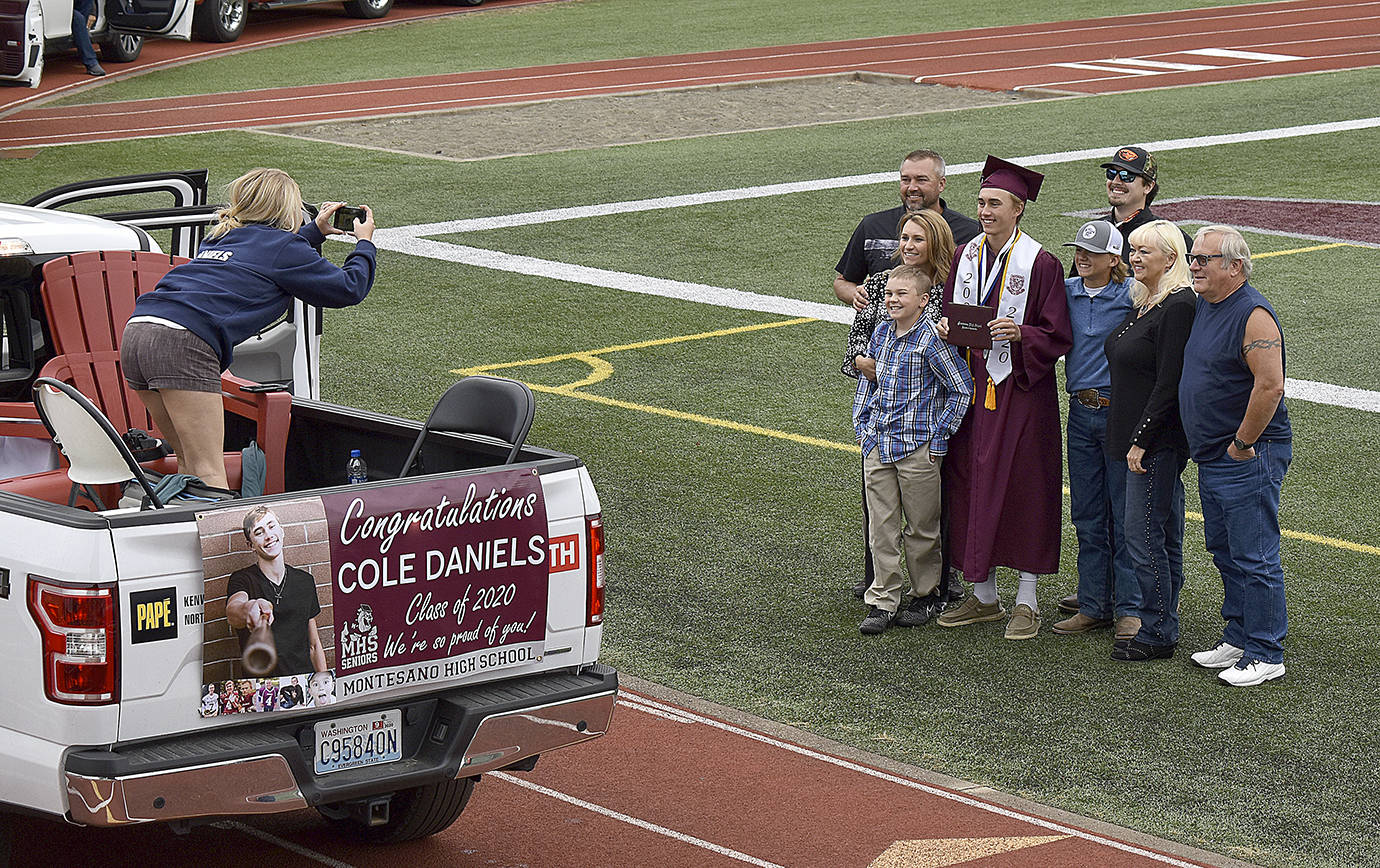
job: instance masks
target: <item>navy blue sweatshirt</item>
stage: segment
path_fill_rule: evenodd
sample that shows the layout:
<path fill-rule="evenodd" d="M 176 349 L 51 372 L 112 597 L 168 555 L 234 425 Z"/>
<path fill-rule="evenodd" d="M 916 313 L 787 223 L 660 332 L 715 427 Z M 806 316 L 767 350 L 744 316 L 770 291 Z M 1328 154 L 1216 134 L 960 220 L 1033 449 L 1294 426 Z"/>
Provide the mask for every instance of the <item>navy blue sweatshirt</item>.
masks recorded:
<path fill-rule="evenodd" d="M 306 223 L 296 234 L 263 224 L 244 225 L 203 243 L 194 261 L 173 268 L 160 280 L 154 291 L 138 297 L 132 316 L 156 316 L 183 326 L 207 342 L 217 352 L 223 369 L 229 368 L 234 346 L 266 328 L 285 313 L 293 297 L 320 307 L 344 307 L 360 303 L 370 291 L 375 274 L 376 248 L 369 240 L 359 240 L 341 268 L 319 254 L 324 236 L 314 222 Z"/>

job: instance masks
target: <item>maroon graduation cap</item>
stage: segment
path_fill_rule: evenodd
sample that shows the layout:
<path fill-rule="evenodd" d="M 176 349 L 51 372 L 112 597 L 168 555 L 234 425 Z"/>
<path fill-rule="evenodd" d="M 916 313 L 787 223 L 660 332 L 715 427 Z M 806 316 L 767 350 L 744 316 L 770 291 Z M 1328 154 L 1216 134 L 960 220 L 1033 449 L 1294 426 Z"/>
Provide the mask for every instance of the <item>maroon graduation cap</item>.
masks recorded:
<path fill-rule="evenodd" d="M 1044 177 L 1043 175 L 1005 160 L 989 155 L 984 165 L 980 188 L 996 188 L 1008 191 L 1023 201 L 1035 201 Z"/>

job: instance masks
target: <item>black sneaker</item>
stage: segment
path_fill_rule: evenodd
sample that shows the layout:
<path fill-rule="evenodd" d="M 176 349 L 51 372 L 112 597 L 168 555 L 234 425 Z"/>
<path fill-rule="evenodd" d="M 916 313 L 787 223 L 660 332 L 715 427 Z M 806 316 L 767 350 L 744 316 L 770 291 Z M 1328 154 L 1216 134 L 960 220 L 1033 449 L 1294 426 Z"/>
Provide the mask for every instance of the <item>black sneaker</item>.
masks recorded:
<path fill-rule="evenodd" d="M 864 620 L 860 624 L 860 633 L 867 635 L 879 634 L 891 625 L 897 614 L 873 606 Z"/>
<path fill-rule="evenodd" d="M 864 598 L 866 591 L 871 584 L 865 579 L 859 579 L 852 587 L 852 593 L 855 598 L 860 600 Z"/>
<path fill-rule="evenodd" d="M 86 71 L 88 75 L 99 77 L 107 75 L 105 71 L 99 64 L 94 62 L 86 67 Z"/>
<path fill-rule="evenodd" d="M 960 575 L 951 571 L 949 575 L 945 580 L 945 586 L 947 593 L 947 601 L 950 603 L 961 603 L 966 595 L 965 583 Z"/>
<path fill-rule="evenodd" d="M 912 597 L 895 616 L 894 625 L 902 627 L 917 627 L 926 623 L 943 611 L 944 605 L 937 597 L 932 595 L 924 597 Z"/>

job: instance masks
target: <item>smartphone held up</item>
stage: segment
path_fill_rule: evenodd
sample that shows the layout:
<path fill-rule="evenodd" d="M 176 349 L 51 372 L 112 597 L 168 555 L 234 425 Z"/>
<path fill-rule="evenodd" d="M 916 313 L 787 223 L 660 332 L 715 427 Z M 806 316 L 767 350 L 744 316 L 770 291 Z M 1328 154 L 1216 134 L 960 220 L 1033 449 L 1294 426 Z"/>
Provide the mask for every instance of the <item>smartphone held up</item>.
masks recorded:
<path fill-rule="evenodd" d="M 355 228 L 355 221 L 366 221 L 368 212 L 362 207 L 357 207 L 342 205 L 333 213 L 332 224 L 336 229 L 346 232 L 353 232 Z"/>

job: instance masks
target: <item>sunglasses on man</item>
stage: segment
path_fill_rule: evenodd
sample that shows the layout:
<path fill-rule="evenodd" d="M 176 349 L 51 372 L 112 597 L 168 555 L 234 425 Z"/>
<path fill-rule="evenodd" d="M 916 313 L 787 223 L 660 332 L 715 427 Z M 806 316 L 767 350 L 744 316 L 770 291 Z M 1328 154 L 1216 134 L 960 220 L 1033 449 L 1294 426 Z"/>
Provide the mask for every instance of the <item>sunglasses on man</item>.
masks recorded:
<path fill-rule="evenodd" d="M 1211 259 L 1223 258 L 1224 254 L 1218 254 L 1186 254 L 1186 259 L 1189 265 L 1197 264 L 1200 267 L 1205 267 Z"/>
<path fill-rule="evenodd" d="M 1106 180 L 1120 179 L 1124 183 L 1128 183 L 1141 176 L 1129 170 L 1122 168 L 1106 168 Z"/>

